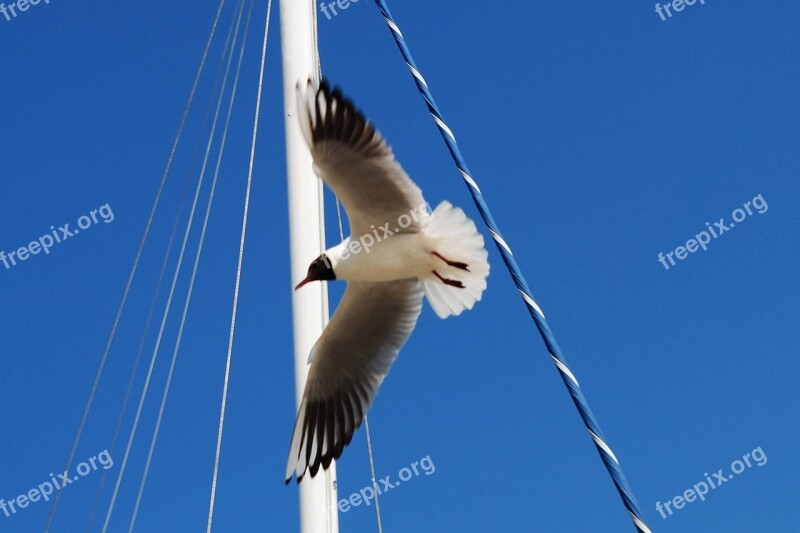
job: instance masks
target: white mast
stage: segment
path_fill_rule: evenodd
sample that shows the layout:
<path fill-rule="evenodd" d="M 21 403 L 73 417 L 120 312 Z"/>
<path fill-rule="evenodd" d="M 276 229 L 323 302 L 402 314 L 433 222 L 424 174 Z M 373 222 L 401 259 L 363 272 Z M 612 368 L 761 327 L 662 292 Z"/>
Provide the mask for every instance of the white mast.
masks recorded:
<path fill-rule="evenodd" d="M 304 82 L 310 77 L 316 80 L 320 76 L 316 32 L 316 14 L 313 0 L 280 0 L 281 32 L 283 56 L 283 75 L 289 207 L 291 269 L 293 283 L 305 277 L 308 265 L 325 249 L 322 184 L 313 171 L 311 157 L 297 121 L 295 97 L 295 87 L 298 81 Z M 308 357 L 313 344 L 319 337 L 328 320 L 327 288 L 325 283 L 313 283 L 293 293 L 293 321 L 296 387 L 296 406 L 300 405 L 308 371 Z M 338 533 L 336 466 L 334 462 L 327 471 L 321 470 L 315 478 L 306 475 L 299 487 L 301 533 Z"/>

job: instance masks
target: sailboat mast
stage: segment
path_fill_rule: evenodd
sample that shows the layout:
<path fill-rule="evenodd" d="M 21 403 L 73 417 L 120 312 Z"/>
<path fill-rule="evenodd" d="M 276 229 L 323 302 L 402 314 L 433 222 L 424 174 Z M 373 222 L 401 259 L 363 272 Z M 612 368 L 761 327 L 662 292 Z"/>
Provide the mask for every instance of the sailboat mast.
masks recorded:
<path fill-rule="evenodd" d="M 303 279 L 309 263 L 325 249 L 323 197 L 321 181 L 313 173 L 311 156 L 303 138 L 297 119 L 295 99 L 295 87 L 299 80 L 304 83 L 308 78 L 317 79 L 319 75 L 319 64 L 316 34 L 316 14 L 314 0 L 280 0 L 280 13 L 283 65 L 284 108 L 287 160 L 291 271 L 293 281 Z M 296 406 L 300 405 L 308 371 L 308 357 L 314 342 L 318 339 L 328 320 L 327 288 L 325 283 L 314 283 L 292 294 L 296 395 Z M 307 475 L 299 485 L 301 533 L 338 533 L 336 466 L 334 462 L 327 471 L 321 471 L 313 478 Z"/>

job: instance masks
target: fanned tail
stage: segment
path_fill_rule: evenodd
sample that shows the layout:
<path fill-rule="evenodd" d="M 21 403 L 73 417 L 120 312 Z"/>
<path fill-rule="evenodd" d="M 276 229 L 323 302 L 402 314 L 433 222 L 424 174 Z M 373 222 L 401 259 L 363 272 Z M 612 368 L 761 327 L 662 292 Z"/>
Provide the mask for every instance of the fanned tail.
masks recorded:
<path fill-rule="evenodd" d="M 443 201 L 434 210 L 424 230 L 433 247 L 437 266 L 433 272 L 420 279 L 426 296 L 433 309 L 440 318 L 461 314 L 465 309 L 470 310 L 480 299 L 487 286 L 487 280 L 490 269 L 483 236 L 478 232 L 475 224 L 460 208 L 454 207 L 447 201 Z"/>

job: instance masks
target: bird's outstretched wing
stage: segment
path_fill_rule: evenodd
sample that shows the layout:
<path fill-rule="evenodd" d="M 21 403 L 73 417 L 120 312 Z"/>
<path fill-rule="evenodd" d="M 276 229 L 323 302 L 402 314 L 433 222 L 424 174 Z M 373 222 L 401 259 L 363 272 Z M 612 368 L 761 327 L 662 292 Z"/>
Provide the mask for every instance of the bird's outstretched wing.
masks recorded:
<path fill-rule="evenodd" d="M 321 467 L 328 468 L 333 460 L 339 457 L 361 423 L 389 369 L 414 328 L 421 310 L 423 293 L 419 283 L 415 278 L 381 283 L 349 282 L 340 304 L 331 320 L 312 349 L 312 363 L 293 433 L 286 473 L 286 483 L 290 481 L 295 471 L 299 482 L 309 469 L 313 478 Z"/>
<path fill-rule="evenodd" d="M 321 177 L 343 203 L 351 226 L 352 235 L 365 235 L 388 223 L 392 232 L 419 232 L 422 217 L 414 217 L 426 204 L 421 191 L 397 162 L 391 148 L 365 117 L 338 88 L 331 89 L 324 80 L 316 88 L 310 80 L 304 89 L 299 83 L 297 89 L 297 102 L 299 123 Z M 406 228 L 404 219 L 399 227 L 397 222 L 402 215 L 411 217 Z"/>

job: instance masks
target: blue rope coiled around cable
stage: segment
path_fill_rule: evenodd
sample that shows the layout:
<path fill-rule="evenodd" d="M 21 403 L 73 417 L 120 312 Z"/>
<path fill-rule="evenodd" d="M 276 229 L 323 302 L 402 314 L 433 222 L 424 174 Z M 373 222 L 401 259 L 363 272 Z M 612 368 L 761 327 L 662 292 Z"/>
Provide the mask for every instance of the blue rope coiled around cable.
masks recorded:
<path fill-rule="evenodd" d="M 608 471 L 637 530 L 642 533 L 652 533 L 644 521 L 641 510 L 622 470 L 620 463 L 607 443 L 575 376 L 569 368 L 541 309 L 532 297 L 531 292 L 509 246 L 503 238 L 497 225 L 478 185 L 472 176 L 456 142 L 454 134 L 447 125 L 424 78 L 417 67 L 403 35 L 391 14 L 385 0 L 375 0 L 397 44 L 432 117 L 436 124 L 473 199 L 482 218 L 490 233 L 553 360 Z"/>

